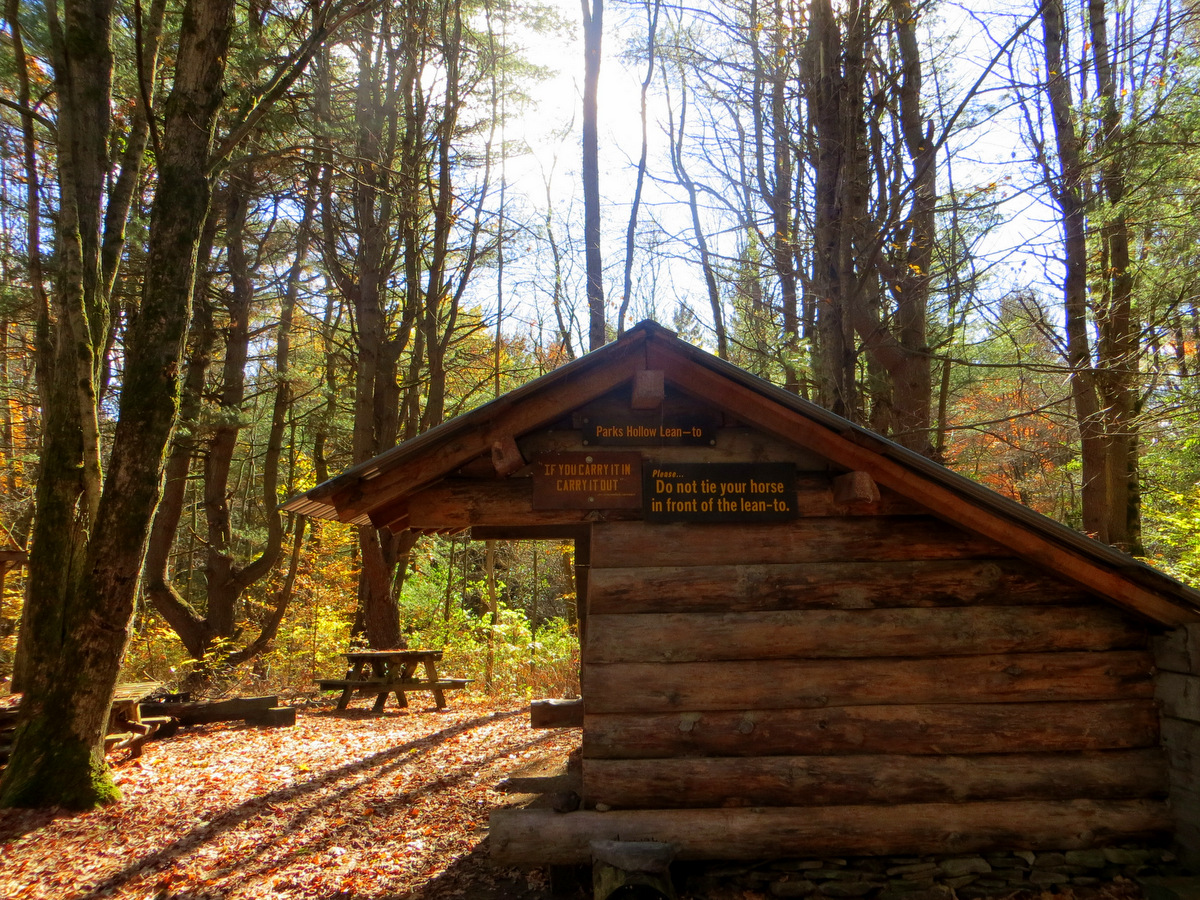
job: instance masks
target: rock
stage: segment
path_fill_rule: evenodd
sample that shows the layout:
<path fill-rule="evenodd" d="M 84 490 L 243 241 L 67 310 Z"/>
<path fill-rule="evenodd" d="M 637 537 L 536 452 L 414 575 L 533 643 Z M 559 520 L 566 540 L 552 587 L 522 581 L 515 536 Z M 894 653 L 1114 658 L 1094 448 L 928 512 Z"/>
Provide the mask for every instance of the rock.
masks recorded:
<path fill-rule="evenodd" d="M 952 889 L 944 885 L 936 885 L 926 889 L 915 891 L 898 891 L 891 889 L 881 894 L 878 900 L 952 900 L 954 893 Z"/>
<path fill-rule="evenodd" d="M 946 879 L 944 883 L 948 888 L 956 889 L 963 887 L 978 880 L 979 876 L 976 874 L 967 874 L 960 876 Z"/>
<path fill-rule="evenodd" d="M 814 891 L 816 886 L 813 882 L 806 880 L 798 880 L 794 881 L 776 881 L 771 884 L 769 890 L 774 897 L 799 897 L 806 896 Z"/>
<path fill-rule="evenodd" d="M 783 860 L 772 863 L 772 868 L 778 871 L 799 871 L 819 869 L 823 868 L 823 863 L 818 860 Z"/>
<path fill-rule="evenodd" d="M 1103 883 L 1103 880 L 1099 878 L 1091 876 L 1077 876 L 1072 879 L 1071 883 L 1073 886 L 1086 887 L 1092 887 Z"/>
<path fill-rule="evenodd" d="M 916 862 L 902 865 L 897 865 L 887 869 L 886 874 L 891 877 L 915 873 L 930 873 L 935 871 L 939 868 L 935 862 Z"/>
<path fill-rule="evenodd" d="M 990 864 L 980 857 L 962 859 L 950 859 L 942 861 L 940 868 L 943 874 L 950 878 L 971 874 L 987 874 L 993 871 Z"/>
<path fill-rule="evenodd" d="M 1092 849 L 1088 850 L 1073 850 L 1065 853 L 1065 862 L 1070 865 L 1080 866 L 1090 869 L 1100 869 L 1107 865 L 1108 861 L 1104 851 L 1100 849 Z"/>
<path fill-rule="evenodd" d="M 1043 869 L 1066 865 L 1066 859 L 1063 853 L 1056 852 L 1038 853 L 1032 864 L 1039 869 Z"/>
<path fill-rule="evenodd" d="M 840 900 L 849 900 L 849 898 L 861 898 L 877 889 L 878 885 L 862 881 L 830 881 L 819 886 L 818 890 L 822 895 Z"/>
<path fill-rule="evenodd" d="M 1071 877 L 1065 873 L 1047 869 L 1036 868 L 1029 875 L 1029 883 L 1041 885 L 1064 884 L 1071 882 Z"/>
<path fill-rule="evenodd" d="M 862 873 L 847 869 L 817 869 L 806 872 L 807 877 L 811 879 L 828 880 L 837 880 L 856 881 L 862 879 Z"/>
<path fill-rule="evenodd" d="M 1149 852 L 1144 850 L 1120 848 L 1104 848 L 1103 852 L 1108 862 L 1117 865 L 1138 865 L 1144 863 L 1149 857 Z"/>
<path fill-rule="evenodd" d="M 1013 856 L 1022 860 L 1028 865 L 1033 866 L 1037 855 L 1029 851 L 1014 851 Z"/>

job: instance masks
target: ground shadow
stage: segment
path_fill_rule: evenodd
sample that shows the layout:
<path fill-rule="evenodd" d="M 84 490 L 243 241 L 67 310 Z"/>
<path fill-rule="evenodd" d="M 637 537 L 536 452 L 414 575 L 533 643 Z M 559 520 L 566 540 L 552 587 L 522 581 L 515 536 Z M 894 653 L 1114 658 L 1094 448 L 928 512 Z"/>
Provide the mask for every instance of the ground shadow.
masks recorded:
<path fill-rule="evenodd" d="M 476 717 L 413 741 L 407 742 L 333 769 L 307 781 L 282 788 L 251 798 L 227 810 L 207 823 L 192 829 L 163 848 L 133 861 L 80 896 L 77 900 L 95 900 L 108 896 L 145 871 L 160 868 L 193 851 L 223 832 L 236 828 L 274 805 L 305 798 L 355 775 L 370 771 L 372 778 L 384 777 L 402 766 L 411 765 L 442 743 L 460 734 L 500 719 L 523 714 L 523 709 Z M 297 830 L 315 811 L 310 808 L 299 810 L 283 831 Z M 356 782 L 339 788 L 343 792 L 355 791 L 359 786 Z M 335 798 L 324 798 L 324 803 L 335 802 Z M 173 895 L 182 898 L 189 895 L 184 894 Z M 437 789 L 435 784 L 425 789 Z M 238 867 L 245 868 L 245 861 Z"/>

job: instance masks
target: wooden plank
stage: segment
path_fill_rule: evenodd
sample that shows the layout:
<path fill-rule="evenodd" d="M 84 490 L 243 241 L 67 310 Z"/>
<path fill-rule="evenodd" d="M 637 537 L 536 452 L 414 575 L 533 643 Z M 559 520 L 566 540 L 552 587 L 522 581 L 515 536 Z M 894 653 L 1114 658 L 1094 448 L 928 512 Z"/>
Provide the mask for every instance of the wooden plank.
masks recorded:
<path fill-rule="evenodd" d="M 799 519 L 792 523 L 678 524 L 654 525 L 641 522 L 609 522 L 598 524 L 593 531 L 593 567 L 646 567 L 687 565 L 701 562 L 706 565 L 727 565 L 898 560 L 971 559 L 1003 557 L 1010 554 L 992 541 L 979 539 L 929 516 L 867 517 Z"/>
<path fill-rule="evenodd" d="M 1161 703 L 1163 715 L 1171 717 L 1200 723 L 1200 677 L 1169 672 L 1161 672 L 1156 679 L 1155 697 Z"/>
<path fill-rule="evenodd" d="M 793 462 L 801 472 L 826 472 L 831 465 L 827 459 L 759 431 L 743 427 L 718 427 L 716 434 L 716 444 L 708 447 L 696 446 L 668 446 L 643 448 L 645 458 L 667 463 L 684 462 Z M 565 452 L 586 450 L 581 431 L 573 429 L 549 429 L 534 431 L 517 439 L 526 459 L 543 452 Z"/>
<path fill-rule="evenodd" d="M 723 613 L 591 614 L 585 658 L 586 663 L 647 662 L 678 662 L 758 659 L 950 656 L 996 653 L 1067 651 L 1097 651 L 1145 647 L 1147 639 L 1144 626 L 1125 613 L 1106 605 L 1077 607 L 986 607 L 856 610 L 803 610 Z"/>
<path fill-rule="evenodd" d="M 843 855 L 952 854 L 1000 849 L 1082 849 L 1107 843 L 1156 840 L 1171 834 L 1172 820 L 1164 802 L 1149 800 L 1101 801 L 1075 800 L 912 804 L 784 808 L 672 810 L 579 811 L 565 814 L 539 809 L 496 810 L 490 817 L 489 841 L 493 858 L 502 863 L 574 864 L 590 860 L 589 844 L 594 840 L 661 841 L 678 847 L 678 859 L 767 859 L 781 857 L 818 858 Z"/>
<path fill-rule="evenodd" d="M 536 700 L 531 703 L 530 727 L 535 728 L 546 728 L 579 727 L 583 726 L 583 700 L 578 699 L 550 699 Z"/>
<path fill-rule="evenodd" d="M 1200 624 L 1186 624 L 1156 637 L 1151 644 L 1158 669 L 1185 674 L 1200 674 Z"/>
<path fill-rule="evenodd" d="M 629 663 L 593 664 L 583 667 L 583 693 L 587 713 L 647 712 L 840 707 L 879 704 L 976 703 L 1128 699 L 1154 696 L 1153 665 L 1148 651 L 1113 651 L 1105 653 L 1064 653 L 1007 654 L 923 659 L 746 660 L 691 663 Z"/>
<path fill-rule="evenodd" d="M 851 609 L 980 605 L 1075 604 L 1089 601 L 1089 595 L 1075 587 L 1036 572 L 1028 563 L 1012 560 L 977 560 L 799 563 L 718 566 L 709 565 L 638 567 L 595 567 L 592 573 L 591 612 L 598 614 L 692 612 L 728 612 L 782 609 Z"/>
<path fill-rule="evenodd" d="M 1200 785 L 1200 724 L 1170 717 L 1163 715 L 1161 722 L 1161 739 L 1168 756 L 1171 768 L 1193 779 Z"/>
<path fill-rule="evenodd" d="M 1161 749 L 1148 749 L 1052 754 L 1015 753 L 969 756 L 913 756 L 881 755 L 688 758 L 628 760 L 585 759 L 582 766 L 585 804 L 603 803 L 614 809 L 727 808 L 738 806 L 828 806 L 879 803 L 962 802 L 996 800 L 1132 799 L 1167 795 L 1167 764 Z"/>
<path fill-rule="evenodd" d="M 1156 746 L 1159 740 L 1159 713 L 1151 700 L 1127 700 L 1068 703 L 938 704 L 778 710 L 585 715 L 583 753 L 587 758 L 656 758 L 678 756 L 753 756 L 876 753 L 901 754 L 960 754 L 1046 752 L 1122 749 Z"/>
<path fill-rule="evenodd" d="M 563 413 L 628 382 L 635 370 L 644 368 L 644 340 L 635 338 L 624 345 L 613 347 L 596 365 L 578 367 L 569 378 L 561 378 L 530 392 L 516 391 L 489 404 L 489 417 L 445 429 L 443 439 L 426 438 L 422 443 L 423 452 L 396 461 L 386 454 L 377 461 L 378 471 L 365 471 L 353 478 L 341 477 L 328 485 L 316 499 L 327 500 L 336 508 L 339 521 L 351 521 L 374 508 L 429 484 L 489 450 L 495 441 L 548 425 Z"/>
<path fill-rule="evenodd" d="M 662 368 L 669 384 L 737 414 L 739 418 L 837 462 L 849 469 L 869 472 L 877 483 L 936 510 L 938 516 L 1011 549 L 1015 553 L 1102 595 L 1140 615 L 1169 626 L 1200 621 L 1200 611 L 1134 581 L 1114 569 L 951 489 L 857 441 L 857 433 L 841 434 L 781 406 L 779 403 L 685 357 L 677 348 L 651 341 L 646 348 L 648 367 Z"/>

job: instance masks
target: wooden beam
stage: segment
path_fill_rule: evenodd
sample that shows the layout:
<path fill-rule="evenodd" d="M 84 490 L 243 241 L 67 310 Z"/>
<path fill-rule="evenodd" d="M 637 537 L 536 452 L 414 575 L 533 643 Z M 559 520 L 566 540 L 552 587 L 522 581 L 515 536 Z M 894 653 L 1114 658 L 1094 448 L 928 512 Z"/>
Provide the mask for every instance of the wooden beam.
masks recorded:
<path fill-rule="evenodd" d="M 1200 620 L 1200 613 L 1124 577 L 1111 568 L 1041 534 L 857 442 L 860 436 L 854 431 L 844 435 L 784 407 L 775 401 L 687 358 L 676 351 L 651 342 L 646 349 L 648 367 L 664 369 L 666 380 L 680 389 L 733 412 L 744 421 L 786 438 L 853 470 L 867 471 L 876 482 L 924 505 L 937 516 L 1011 549 L 1017 554 L 1106 597 L 1132 611 L 1164 625 L 1174 626 Z"/>
<path fill-rule="evenodd" d="M 655 447 L 647 451 L 656 461 L 666 463 L 695 462 L 793 462 L 801 473 L 826 473 L 830 467 L 829 461 L 807 450 L 759 430 L 728 426 L 716 429 L 716 446 L 669 446 Z M 591 449 L 583 444 L 583 434 L 581 430 L 564 428 L 532 431 L 519 437 L 517 441 L 527 459 L 542 453 L 561 452 L 579 452 Z"/>
<path fill-rule="evenodd" d="M 506 434 L 494 441 L 491 446 L 491 458 L 496 474 L 502 478 L 510 475 L 522 468 L 526 462 L 515 440 L 511 434 Z"/>
<path fill-rule="evenodd" d="M 583 700 L 578 699 L 546 699 L 532 701 L 530 723 L 531 728 L 549 728 L 582 727 L 584 715 Z"/>
<path fill-rule="evenodd" d="M 753 660 L 688 663 L 629 663 L 593 664 L 583 667 L 583 694 L 587 713 L 647 712 L 840 707 L 866 705 L 1106 700 L 1154 696 L 1153 661 L 1148 651 L 1113 651 L 1105 653 L 1041 653 L 914 659 L 794 660 Z"/>
<path fill-rule="evenodd" d="M 336 509 L 340 521 L 350 521 L 377 506 L 431 483 L 483 453 L 488 453 L 493 444 L 507 435 L 517 435 L 551 423 L 568 411 L 629 381 L 635 371 L 645 368 L 645 341 L 636 337 L 621 346 L 616 346 L 591 368 L 575 370 L 571 378 L 562 378 L 530 393 L 515 392 L 489 404 L 491 417 L 473 419 L 457 427 L 447 427 L 440 442 L 426 441 L 420 445 L 420 451 L 396 460 L 380 460 L 381 472 L 370 479 L 363 477 L 334 488 L 328 499 Z"/>
<path fill-rule="evenodd" d="M 1019 653 L 1143 648 L 1147 641 L 1145 626 L 1124 612 L 1103 604 L 1079 607 L 988 607 L 858 610 L 797 610 L 733 613 L 654 613 L 615 615 L 593 613 L 584 660 L 588 663 L 652 662 L 817 658 L 960 656 L 994 653 Z"/>
<path fill-rule="evenodd" d="M 608 522 L 594 529 L 593 563 L 596 567 L 714 565 L 777 564 L 781 563 L 998 558 L 1010 555 L 1000 544 L 973 535 L 930 516 L 799 519 L 789 523 L 743 523 L 694 525 L 689 523 L 649 524 L 642 522 Z"/>
<path fill-rule="evenodd" d="M 874 803 L 964 802 L 996 800 L 1132 799 L 1167 795 L 1168 781 L 1162 752 L 1156 748 L 1064 754 L 1013 753 L 967 756 L 928 756 L 880 755 L 687 758 L 626 760 L 586 759 L 582 763 L 587 805 L 602 803 L 613 809 L 719 808 L 741 806 L 834 806 Z"/>
<path fill-rule="evenodd" d="M 481 525 L 520 525 L 527 526 L 584 524 L 590 511 L 586 509 L 567 509 L 533 510 L 531 503 L 531 478 L 513 478 L 483 481 L 471 479 L 447 478 L 407 497 L 407 510 L 411 526 L 424 528 L 469 527 Z"/>
<path fill-rule="evenodd" d="M 585 715 L 583 750 L 584 758 L 653 758 L 677 756 L 747 756 L 879 753 L 884 754 L 959 754 L 1083 751 L 1158 746 L 1160 717 L 1152 699 L 1110 701 L 1027 703 L 907 705 L 749 711 L 728 710 L 688 712 Z"/>
<path fill-rule="evenodd" d="M 471 539 L 476 541 L 493 540 L 562 540 L 587 541 L 590 531 L 590 524 L 546 524 L 536 525 L 472 526 L 471 531 Z"/>
<path fill-rule="evenodd" d="M 1082 849 L 1111 842 L 1157 840 L 1170 834 L 1173 822 L 1164 802 L 1148 800 L 1106 801 L 1076 800 L 838 806 L 830 807 L 676 810 L 580 811 L 562 814 L 548 809 L 499 809 L 490 816 L 489 839 L 493 858 L 502 863 L 573 864 L 589 862 L 592 840 L 659 841 L 676 845 L 679 859 L 767 859 L 785 857 L 817 858 L 843 855 L 952 854 L 1000 849 Z"/>
<path fill-rule="evenodd" d="M 1053 579 L 1021 559 L 960 560 L 794 563 L 750 565 L 689 565 L 646 567 L 597 567 L 592 574 L 592 609 L 594 613 L 725 612 L 797 609 L 850 609 L 984 605 L 1072 605 L 1087 602 L 1093 596 L 1076 586 Z M 700 557 L 686 562 L 705 562 Z"/>

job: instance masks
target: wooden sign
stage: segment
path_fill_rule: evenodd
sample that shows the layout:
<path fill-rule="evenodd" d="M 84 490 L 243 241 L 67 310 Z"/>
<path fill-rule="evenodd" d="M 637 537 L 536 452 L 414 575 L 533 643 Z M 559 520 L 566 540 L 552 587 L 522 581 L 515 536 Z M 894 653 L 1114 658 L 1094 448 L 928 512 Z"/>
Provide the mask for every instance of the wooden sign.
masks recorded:
<path fill-rule="evenodd" d="M 583 419 L 583 443 L 587 446 L 601 445 L 618 446 L 711 445 L 716 443 L 716 421 L 714 417 L 700 416 L 664 415 L 657 411 L 629 411 L 616 416 L 601 418 L 589 416 Z"/>
<path fill-rule="evenodd" d="M 646 463 L 644 479 L 644 517 L 649 522 L 762 522 L 791 520 L 797 516 L 795 465 L 786 463 Z"/>
<path fill-rule="evenodd" d="M 532 504 L 533 509 L 638 508 L 642 506 L 642 462 L 640 454 L 633 452 L 608 452 L 578 453 L 564 452 L 539 455 L 534 461 Z"/>

